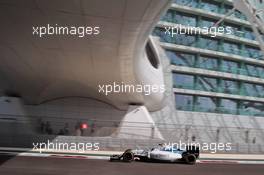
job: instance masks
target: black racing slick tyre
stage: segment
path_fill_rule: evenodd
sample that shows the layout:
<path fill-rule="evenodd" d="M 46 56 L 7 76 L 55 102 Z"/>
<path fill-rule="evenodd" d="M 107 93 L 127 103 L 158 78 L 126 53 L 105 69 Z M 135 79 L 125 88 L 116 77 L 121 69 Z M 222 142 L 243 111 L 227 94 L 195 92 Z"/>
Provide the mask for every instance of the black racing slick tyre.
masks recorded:
<path fill-rule="evenodd" d="M 129 149 L 124 152 L 122 158 L 123 156 L 123 161 L 126 162 L 130 162 L 134 160 L 134 155 L 131 149 Z"/>
<path fill-rule="evenodd" d="M 186 154 L 184 157 L 184 159 L 187 164 L 194 165 L 196 162 L 196 156 L 193 154 Z"/>

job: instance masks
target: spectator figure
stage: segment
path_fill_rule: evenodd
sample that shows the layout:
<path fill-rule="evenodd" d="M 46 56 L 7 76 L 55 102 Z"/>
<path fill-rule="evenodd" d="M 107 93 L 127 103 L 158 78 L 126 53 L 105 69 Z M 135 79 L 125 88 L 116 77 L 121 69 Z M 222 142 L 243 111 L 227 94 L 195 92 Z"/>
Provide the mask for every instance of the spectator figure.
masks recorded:
<path fill-rule="evenodd" d="M 151 128 L 151 138 L 153 139 L 155 135 L 155 127 L 153 125 Z"/>
<path fill-rule="evenodd" d="M 41 121 L 40 126 L 40 132 L 43 134 L 47 133 L 45 131 L 46 129 L 44 121 Z"/>
<path fill-rule="evenodd" d="M 79 135 L 82 136 L 84 135 L 84 129 L 80 127 L 81 134 Z"/>
<path fill-rule="evenodd" d="M 95 131 L 95 125 L 94 121 L 91 125 L 91 133 L 94 133 Z"/>
<path fill-rule="evenodd" d="M 118 128 L 119 124 L 118 122 L 114 122 L 114 127 Z"/>
<path fill-rule="evenodd" d="M 82 129 L 78 128 L 76 130 L 76 136 L 81 136 L 82 135 L 81 130 Z"/>
<path fill-rule="evenodd" d="M 249 143 L 249 130 L 246 130 L 245 133 L 245 143 Z"/>
<path fill-rule="evenodd" d="M 196 140 L 196 138 L 194 134 L 192 137 L 192 141 L 195 142 Z"/>
<path fill-rule="evenodd" d="M 81 122 L 77 122 L 77 125 L 76 123 L 75 128 L 76 136 L 81 136 L 82 132 L 81 134 L 81 127 L 80 129 Z"/>
<path fill-rule="evenodd" d="M 60 129 L 58 135 L 65 135 L 64 130 L 62 129 Z"/>
<path fill-rule="evenodd" d="M 53 134 L 53 130 L 52 129 L 49 121 L 47 121 L 46 124 L 45 129 L 46 133 L 50 135 Z"/>
<path fill-rule="evenodd" d="M 69 135 L 69 124 L 66 122 L 64 127 L 63 130 L 64 135 Z"/>
<path fill-rule="evenodd" d="M 216 131 L 216 141 L 218 144 L 220 137 L 220 131 L 219 127 Z"/>

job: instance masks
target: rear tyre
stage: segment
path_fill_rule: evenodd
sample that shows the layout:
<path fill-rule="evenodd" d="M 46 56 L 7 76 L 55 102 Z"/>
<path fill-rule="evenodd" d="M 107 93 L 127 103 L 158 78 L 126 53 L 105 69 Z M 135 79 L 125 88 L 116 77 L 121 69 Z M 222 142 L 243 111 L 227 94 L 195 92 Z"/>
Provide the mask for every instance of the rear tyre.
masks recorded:
<path fill-rule="evenodd" d="M 131 149 L 129 149 L 124 152 L 122 158 L 123 156 L 123 161 L 126 162 L 130 162 L 134 160 L 134 155 Z"/>
<path fill-rule="evenodd" d="M 184 157 L 185 162 L 188 164 L 192 165 L 196 163 L 196 156 L 193 154 L 186 154 Z"/>

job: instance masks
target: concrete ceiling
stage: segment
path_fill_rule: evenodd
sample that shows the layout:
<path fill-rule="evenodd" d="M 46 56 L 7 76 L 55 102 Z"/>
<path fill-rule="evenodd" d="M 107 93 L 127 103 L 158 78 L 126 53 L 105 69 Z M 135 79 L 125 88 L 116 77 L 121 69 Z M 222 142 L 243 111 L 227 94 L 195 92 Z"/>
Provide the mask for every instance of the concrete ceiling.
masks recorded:
<path fill-rule="evenodd" d="M 89 97 L 98 99 L 122 108 L 129 103 L 143 103 L 141 95 L 136 94 L 118 94 L 106 96 L 102 94 L 98 93 L 98 84 L 110 84 L 114 81 L 119 82 L 137 82 L 135 74 L 134 61 L 143 54 L 137 53 L 144 51 L 144 46 L 153 27 L 169 4 L 168 0 L 58 0 L 0 0 L 0 88 L 2 92 L 11 92 L 20 95 L 27 103 L 38 104 L 50 100 L 58 98 L 73 96 Z M 59 35 L 45 36 L 41 38 L 32 34 L 32 26 L 47 26 L 47 24 L 63 26 L 100 26 L 100 34 L 81 38 L 74 36 Z"/>

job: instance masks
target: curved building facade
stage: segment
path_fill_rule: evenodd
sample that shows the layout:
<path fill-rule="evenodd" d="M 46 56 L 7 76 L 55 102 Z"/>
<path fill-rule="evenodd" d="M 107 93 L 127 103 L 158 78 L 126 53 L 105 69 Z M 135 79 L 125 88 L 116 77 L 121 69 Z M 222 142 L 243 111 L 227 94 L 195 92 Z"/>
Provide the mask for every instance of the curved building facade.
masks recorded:
<path fill-rule="evenodd" d="M 228 1 L 186 0 L 175 0 L 166 14 L 157 25 L 153 33 L 154 36 L 160 37 L 161 45 L 165 50 L 167 57 L 169 58 L 171 75 L 176 112 L 171 117 L 170 124 L 178 124 L 178 130 L 171 130 L 172 134 L 165 134 L 169 136 L 177 135 L 179 139 L 195 141 L 194 140 L 214 142 L 231 142 L 236 151 L 245 151 L 251 146 L 252 150 L 260 151 L 259 146 L 263 143 L 264 101 L 264 55 L 260 48 L 260 45 L 252 29 L 252 25 L 240 11 L 234 10 L 232 1 Z M 188 27 L 192 27 L 212 29 L 212 27 L 222 27 L 225 29 L 231 29 L 232 33 L 226 33 L 221 35 L 217 35 L 212 37 L 212 33 L 203 33 L 198 35 L 186 33 Z M 173 28 L 178 31 L 182 30 L 186 34 L 177 34 L 172 37 L 172 31 L 165 31 L 169 28 Z M 162 121 L 161 117 L 157 117 L 157 122 Z"/>

